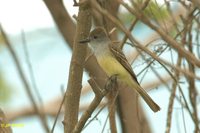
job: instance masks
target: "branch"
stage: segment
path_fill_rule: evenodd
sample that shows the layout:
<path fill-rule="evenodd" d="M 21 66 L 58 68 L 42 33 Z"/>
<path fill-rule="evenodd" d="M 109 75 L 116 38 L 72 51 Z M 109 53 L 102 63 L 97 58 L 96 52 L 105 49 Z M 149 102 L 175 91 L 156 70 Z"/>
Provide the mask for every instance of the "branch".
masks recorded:
<path fill-rule="evenodd" d="M 189 94 L 190 102 L 192 106 L 193 110 L 193 115 L 194 119 L 195 131 L 193 132 L 200 132 L 199 125 L 198 111 L 197 106 L 197 88 L 195 84 L 195 79 L 193 78 L 187 78 L 188 80 L 189 88 L 188 86 L 189 92 Z M 189 35 L 189 43 L 188 48 L 189 46 L 189 51 L 192 53 L 194 53 L 192 42 L 192 23 L 188 23 L 188 31 L 186 31 L 190 33 L 188 33 Z M 187 60 L 189 66 L 189 70 L 194 73 L 195 71 L 195 66 L 192 64 Z M 192 16 L 188 19 L 193 19 L 193 16 Z M 187 22 L 186 25 L 187 27 Z"/>
<path fill-rule="evenodd" d="M 110 127 L 111 133 L 117 133 L 116 121 L 116 117 L 115 119 L 116 115 L 115 116 L 116 112 L 116 108 L 117 110 L 116 105 L 116 98 L 118 97 L 118 93 L 119 91 L 115 89 L 114 91 L 114 89 L 110 91 L 107 97 L 108 99 L 108 108 L 109 112 L 108 116 L 109 116 Z"/>
<path fill-rule="evenodd" d="M 131 22 L 131 26 L 129 27 L 129 31 L 133 31 L 132 30 L 135 26 L 137 23 L 139 19 L 137 18 L 136 18 Z M 122 40 L 119 46 L 120 46 L 121 50 L 122 49 L 124 45 L 128 38 L 126 35 L 125 35 Z M 147 0 L 142 4 L 141 9 L 142 10 L 144 10 L 148 5 L 150 1 L 151 0 Z"/>
<path fill-rule="evenodd" d="M 73 22 L 69 14 L 66 10 L 63 4 L 62 0 L 44 0 L 44 2 L 49 10 L 53 18 L 56 23 L 59 30 L 63 36 L 66 42 L 68 42 L 68 44 L 72 49 L 73 45 L 74 39 L 75 34 L 76 26 Z M 67 43 L 66 44 L 67 46 Z"/>
<path fill-rule="evenodd" d="M 171 37 L 164 31 L 163 32 L 162 28 L 156 26 L 150 22 L 142 12 L 141 10 L 136 7 L 134 7 L 138 10 L 133 10 L 130 6 L 121 0 L 118 0 L 120 4 L 121 4 L 130 12 L 134 15 L 145 24 L 149 26 L 152 29 L 158 33 L 162 38 L 162 39 L 172 46 L 180 55 L 184 57 L 188 60 L 193 64 L 199 67 L 200 67 L 200 60 L 198 59 L 192 54 L 186 50 L 180 45 L 182 44 L 180 44 Z M 141 12 L 138 12 L 139 11 Z"/>
<path fill-rule="evenodd" d="M 167 115 L 167 120 L 166 129 L 165 133 L 170 133 L 171 126 L 172 114 L 173 109 L 174 101 L 176 95 L 177 85 L 178 83 L 177 82 L 178 81 L 180 77 L 180 72 L 179 74 L 176 70 L 175 75 L 176 81 L 174 79 L 173 82 L 172 87 L 172 91 L 170 96 Z M 182 65 L 181 64 L 182 59 L 180 56 L 178 57 L 177 66 L 178 66 Z"/>
<path fill-rule="evenodd" d="M 5 110 L 5 114 L 7 117 L 8 121 L 14 121 L 16 120 L 25 118 L 37 115 L 37 113 L 31 106 L 29 107 L 24 107 L 17 110 L 9 111 L 10 110 Z M 49 116 L 56 117 L 56 114 L 57 116 L 59 110 L 59 106 L 60 106 L 62 101 L 61 100 L 63 99 L 59 98 L 48 102 L 43 105 L 43 109 L 41 111 L 41 106 L 39 106 L 39 111 L 44 114 Z M 89 105 L 87 102 L 86 104 L 82 104 L 79 109 L 79 112 L 83 112 L 84 111 L 89 107 Z M 106 101 L 103 100 L 100 104 L 99 107 L 105 106 L 106 102 Z M 64 114 L 64 109 L 62 106 L 60 114 Z"/>
<path fill-rule="evenodd" d="M 18 58 L 17 59 L 17 55 L 14 50 L 14 49 L 10 43 L 2 27 L 1 26 L 0 24 L 0 30 L 4 38 L 6 44 L 11 55 L 14 60 L 14 64 L 15 63 L 18 70 L 17 72 L 18 72 L 21 79 L 23 83 L 27 94 L 29 99 L 30 99 L 31 102 L 34 109 L 37 113 L 41 121 L 43 126 L 47 133 L 49 132 L 49 130 L 46 119 L 44 114 L 40 113 L 39 108 L 38 108 L 35 100 L 31 91 L 31 88 L 26 79 L 25 74 L 24 74 Z"/>
<path fill-rule="evenodd" d="M 82 85 L 81 86 L 82 81 L 83 71 L 83 67 L 86 55 L 86 50 L 87 46 L 85 45 L 80 45 L 78 42 L 83 39 L 87 37 L 89 34 L 89 33 L 91 26 L 91 17 L 89 5 L 88 6 L 87 2 L 79 6 L 79 10 L 77 22 L 77 26 L 75 38 L 73 47 L 73 51 L 70 65 L 69 76 L 67 89 L 65 103 L 65 108 L 64 125 L 64 129 L 65 133 L 71 133 L 73 130 L 78 120 L 79 107 L 79 103 Z"/>
<path fill-rule="evenodd" d="M 104 88 L 105 89 L 100 89 L 100 88 L 97 83 L 96 83 L 94 79 L 90 79 L 88 82 L 89 82 L 95 94 L 95 97 L 92 102 L 88 108 L 81 117 L 74 130 L 73 133 L 80 133 L 82 130 L 86 122 L 91 116 L 94 111 L 100 103 L 103 98 L 107 93 L 115 88 L 116 88 L 117 82 L 116 84 L 117 80 L 117 75 L 115 75 L 111 76 L 108 80 L 107 83 Z"/>

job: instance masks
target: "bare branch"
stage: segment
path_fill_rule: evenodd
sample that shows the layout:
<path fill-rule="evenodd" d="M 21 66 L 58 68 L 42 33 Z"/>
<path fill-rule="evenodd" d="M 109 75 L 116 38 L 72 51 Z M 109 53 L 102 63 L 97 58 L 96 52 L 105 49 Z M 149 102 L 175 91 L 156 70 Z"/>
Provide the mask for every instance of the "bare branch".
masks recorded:
<path fill-rule="evenodd" d="M 49 10 L 53 18 L 56 23 L 59 30 L 63 36 L 66 42 L 68 42 L 68 44 L 71 48 L 73 47 L 73 43 L 75 34 L 76 26 L 72 20 L 69 14 L 66 10 L 63 4 L 62 0 L 44 0 L 44 2 Z M 67 43 L 66 44 L 67 46 Z"/>
<path fill-rule="evenodd" d="M 104 89 L 101 89 L 95 81 L 94 79 L 91 79 L 87 82 L 89 82 L 95 94 L 95 97 L 88 108 L 81 117 L 73 132 L 73 133 L 77 133 L 81 132 L 81 131 L 83 128 L 86 122 L 91 116 L 94 111 L 100 103 L 104 96 L 110 91 L 116 88 L 116 85 L 117 77 L 118 76 L 114 75 L 112 76 L 108 79 L 107 84 L 106 84 Z"/>
<path fill-rule="evenodd" d="M 169 133 L 170 133 L 171 125 L 172 114 L 174 101 L 176 95 L 177 85 L 178 83 L 177 82 L 179 78 L 180 75 L 176 70 L 175 74 L 176 82 L 175 80 L 173 81 L 172 90 L 169 101 L 168 110 L 167 114 L 167 118 L 166 131 L 164 132 Z M 181 64 L 181 59 L 182 61 L 181 57 L 178 57 L 177 66 L 180 66 Z"/>
<path fill-rule="evenodd" d="M 49 127 L 48 127 L 46 119 L 44 114 L 41 114 L 35 100 L 31 91 L 31 88 L 26 79 L 25 74 L 24 74 L 21 66 L 19 61 L 17 57 L 17 55 L 14 50 L 14 49 L 10 43 L 2 27 L 1 26 L 0 24 L 0 30 L 3 36 L 9 51 L 10 52 L 13 59 L 14 59 L 14 63 L 15 63 L 18 70 L 17 72 L 18 72 L 21 79 L 25 87 L 26 92 L 28 96 L 28 97 L 30 100 L 34 109 L 37 113 L 37 114 L 39 117 L 41 121 L 43 126 L 47 133 L 49 132 Z"/>
<path fill-rule="evenodd" d="M 191 63 L 199 67 L 200 67 L 200 60 L 195 57 L 194 55 L 187 51 L 182 47 L 181 46 L 180 44 L 171 37 L 164 31 L 160 28 L 151 23 L 142 12 L 141 10 L 136 7 L 134 7 L 138 10 L 133 10 L 130 6 L 121 0 L 118 0 L 120 3 L 121 4 L 129 11 L 144 23 L 157 32 L 162 38 L 164 40 L 169 44 L 182 56 L 189 60 L 190 60 Z M 140 13 L 138 12 L 139 10 L 140 12 Z"/>
<path fill-rule="evenodd" d="M 133 20 L 130 27 L 129 28 L 130 33 L 135 26 L 139 19 L 137 18 Z M 125 35 L 121 42 L 119 46 L 122 50 L 123 46 L 128 38 L 126 35 Z M 141 10 L 143 10 L 147 7 L 150 0 L 146 0 L 142 6 L 141 5 Z"/>
<path fill-rule="evenodd" d="M 87 37 L 89 34 L 91 26 L 91 18 L 89 5 L 86 3 L 84 4 L 82 4 L 79 8 L 79 10 L 77 22 L 77 26 L 75 38 L 73 48 L 73 52 L 71 60 L 69 75 L 67 90 L 66 95 L 65 104 L 65 108 L 64 125 L 65 133 L 71 133 L 73 130 L 78 120 L 79 107 L 79 103 L 82 85 L 81 86 L 82 81 L 83 69 L 84 66 L 83 65 L 85 60 L 86 54 L 87 45 L 81 45 L 80 46 L 79 41 Z"/>

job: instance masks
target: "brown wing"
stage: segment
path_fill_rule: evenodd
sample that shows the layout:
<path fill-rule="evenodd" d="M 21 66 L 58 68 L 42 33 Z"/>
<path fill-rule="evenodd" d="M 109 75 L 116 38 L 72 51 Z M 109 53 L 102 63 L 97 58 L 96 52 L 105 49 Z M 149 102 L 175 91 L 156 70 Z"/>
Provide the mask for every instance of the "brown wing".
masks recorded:
<path fill-rule="evenodd" d="M 121 50 L 121 49 L 118 48 L 117 45 L 110 44 L 109 46 L 110 50 L 115 57 L 119 62 L 131 75 L 134 80 L 137 81 L 138 85 L 139 83 L 137 80 L 136 76 L 133 71 L 131 66 L 128 62 L 125 56 Z"/>

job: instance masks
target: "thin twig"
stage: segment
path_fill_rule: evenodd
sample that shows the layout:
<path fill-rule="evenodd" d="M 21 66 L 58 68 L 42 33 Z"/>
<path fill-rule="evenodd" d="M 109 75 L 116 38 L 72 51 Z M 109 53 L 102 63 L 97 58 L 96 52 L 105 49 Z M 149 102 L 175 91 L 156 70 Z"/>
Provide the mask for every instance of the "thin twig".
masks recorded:
<path fill-rule="evenodd" d="M 59 109 L 56 115 L 55 120 L 54 122 L 50 133 L 53 133 L 58 119 L 58 117 L 60 113 L 66 97 L 66 90 L 65 92 L 62 99 L 61 104 L 60 103 Z M 63 89 L 63 85 L 62 88 L 60 89 Z"/>
<path fill-rule="evenodd" d="M 89 120 L 87 124 L 86 123 L 83 129 L 85 129 L 96 117 L 97 119 L 97 117 L 100 113 L 107 105 L 108 104 L 104 104 L 99 110 L 96 114 L 97 115 L 93 115 L 95 116 L 90 120 Z"/>
<path fill-rule="evenodd" d="M 186 108 L 189 114 L 193 121 L 195 121 L 195 118 L 193 116 L 188 104 L 185 96 L 184 95 L 184 94 L 180 86 L 178 86 L 179 91 L 181 94 L 181 95 L 183 98 L 185 105 Z M 183 107 L 182 103 L 181 106 Z"/>
<path fill-rule="evenodd" d="M 135 26 L 139 19 L 137 18 L 135 18 L 132 22 L 130 27 L 129 28 L 130 33 Z M 125 43 L 128 38 L 127 35 L 125 35 L 120 44 L 119 47 L 122 49 Z M 148 5 L 150 0 L 146 0 L 143 5 L 142 4 L 141 10 L 144 10 Z M 133 45 L 132 42 L 131 44 Z"/>
<path fill-rule="evenodd" d="M 102 129 L 101 132 L 102 133 L 104 132 L 106 125 L 107 122 L 109 118 L 109 115 L 107 115 L 107 116 Z"/>
<path fill-rule="evenodd" d="M 182 114 L 183 122 L 184 132 L 187 133 L 185 120 L 184 112 L 184 108 L 182 106 L 181 109 L 182 113 L 180 114 Z M 181 100 L 181 95 L 180 98 Z"/>
<path fill-rule="evenodd" d="M 172 89 L 169 101 L 168 110 L 167 114 L 167 118 L 166 131 L 164 132 L 169 133 L 170 133 L 171 126 L 172 114 L 173 109 L 174 99 L 176 95 L 177 84 L 179 84 L 177 82 L 179 78 L 180 74 L 176 71 L 175 73 L 175 77 L 177 81 L 174 80 L 173 82 Z M 180 66 L 181 64 L 181 59 L 182 61 L 181 57 L 178 57 L 177 66 Z"/>
<path fill-rule="evenodd" d="M 28 66 L 28 70 L 30 75 L 30 79 L 31 79 L 33 85 L 33 89 L 35 90 L 37 98 L 38 98 L 40 105 L 40 110 L 43 112 L 41 112 L 43 115 L 44 109 L 43 101 L 39 92 L 39 90 L 37 86 L 36 81 L 34 74 L 33 68 L 30 60 L 30 57 L 27 44 L 26 39 L 25 33 L 23 29 L 21 33 L 22 37 L 22 42 L 24 50 L 25 58 L 26 61 Z"/>
<path fill-rule="evenodd" d="M 74 2 L 73 6 L 78 6 L 78 2 L 75 0 L 72 1 Z"/>
<path fill-rule="evenodd" d="M 180 44 L 167 34 L 159 27 L 155 25 L 151 22 L 150 21 L 142 12 L 138 7 L 134 7 L 138 10 L 133 10 L 130 6 L 123 1 L 122 0 L 118 0 L 119 3 L 123 5 L 126 9 L 134 15 L 144 23 L 147 25 L 159 34 L 162 38 L 164 40 L 168 43 L 182 56 L 189 60 L 190 60 L 191 63 L 199 67 L 200 67 L 200 60 L 195 57 L 195 56 L 190 53 L 185 49 L 183 47 L 182 48 Z M 138 12 L 139 10 L 140 12 L 140 13 Z"/>
<path fill-rule="evenodd" d="M 13 58 L 15 63 L 18 70 L 17 72 L 18 72 L 21 79 L 25 87 L 25 89 L 29 99 L 30 99 L 31 102 L 33 107 L 37 113 L 41 121 L 43 126 L 47 133 L 49 133 L 49 128 L 46 120 L 43 114 L 40 113 L 42 112 L 40 112 L 38 107 L 37 106 L 36 102 L 31 91 L 31 88 L 27 81 L 24 73 L 21 66 L 18 57 L 17 59 L 17 55 L 14 50 L 14 49 L 10 43 L 2 27 L 1 26 L 0 24 L 0 30 L 3 36 L 9 51 L 11 54 L 12 58 Z"/>
<path fill-rule="evenodd" d="M 188 78 L 189 88 L 188 86 L 189 92 L 189 94 L 190 102 L 193 108 L 193 115 L 195 122 L 194 120 L 195 130 L 196 133 L 199 132 L 200 132 L 199 125 L 198 111 L 197 106 L 197 101 L 196 103 L 197 97 L 197 92 L 195 83 L 195 79 L 193 78 Z M 192 23 L 189 23 L 188 31 L 189 33 L 188 32 L 189 36 L 188 34 L 189 38 L 189 46 L 188 44 L 189 50 L 192 54 L 193 53 L 192 38 L 193 38 L 192 35 L 191 31 L 192 25 Z M 188 61 L 187 61 L 189 65 L 189 70 L 194 73 L 195 71 L 195 66 Z M 191 18 L 193 18 L 192 16 Z"/>

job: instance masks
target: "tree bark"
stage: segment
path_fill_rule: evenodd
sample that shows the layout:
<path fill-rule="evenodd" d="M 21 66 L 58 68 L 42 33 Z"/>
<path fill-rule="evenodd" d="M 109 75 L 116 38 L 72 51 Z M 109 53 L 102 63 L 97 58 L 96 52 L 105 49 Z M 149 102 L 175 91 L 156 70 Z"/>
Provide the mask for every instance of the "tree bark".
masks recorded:
<path fill-rule="evenodd" d="M 81 94 L 83 70 L 85 59 L 87 47 L 86 45 L 81 45 L 80 46 L 79 41 L 88 37 L 90 31 L 91 25 L 91 20 L 90 9 L 88 3 L 84 3 L 84 4 L 79 6 L 79 11 L 77 21 L 77 26 L 75 38 L 73 47 L 73 51 L 71 61 L 70 67 L 68 84 L 67 88 L 65 104 L 64 125 L 64 129 L 65 133 L 71 133 L 73 130 L 78 121 L 79 106 L 80 94 Z"/>

